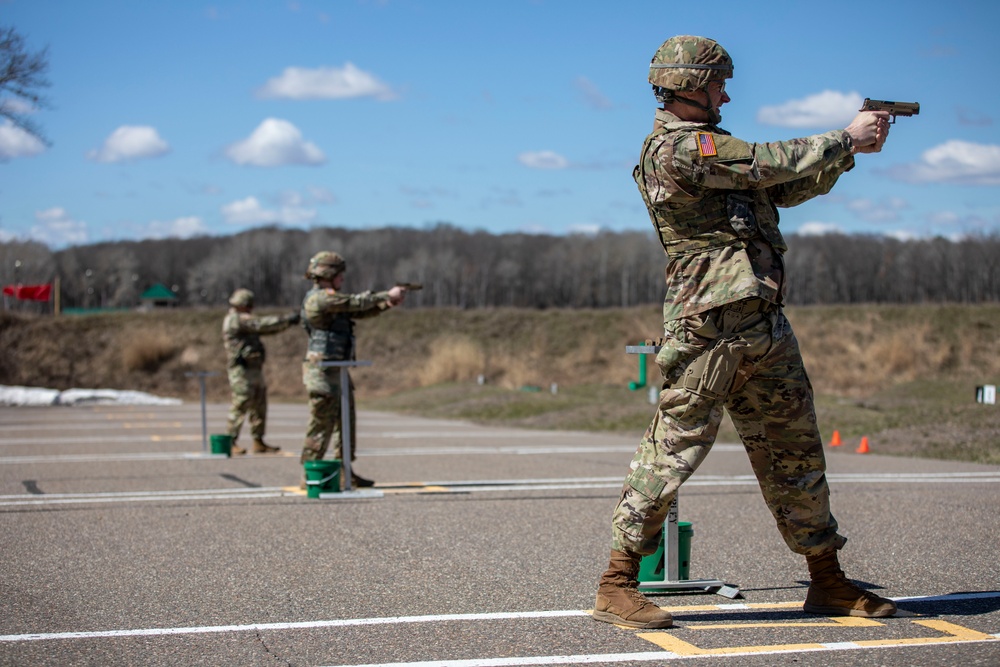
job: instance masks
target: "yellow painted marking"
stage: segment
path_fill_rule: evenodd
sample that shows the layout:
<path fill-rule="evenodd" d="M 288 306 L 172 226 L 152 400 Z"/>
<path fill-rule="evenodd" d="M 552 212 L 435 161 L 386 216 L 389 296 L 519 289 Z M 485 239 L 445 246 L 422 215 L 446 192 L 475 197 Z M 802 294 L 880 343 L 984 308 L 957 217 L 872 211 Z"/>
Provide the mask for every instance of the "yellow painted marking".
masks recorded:
<path fill-rule="evenodd" d="M 722 624 L 710 624 L 686 625 L 685 629 L 697 630 L 714 629 L 726 629 L 790 627 L 881 627 L 885 624 L 868 618 L 854 617 L 831 617 L 829 621 L 821 622 L 806 621 L 800 622 L 791 621 L 787 622 L 734 623 Z"/>
<path fill-rule="evenodd" d="M 828 648 L 825 644 L 813 643 L 731 647 L 711 649 L 703 649 L 682 640 L 665 631 L 636 633 L 637 637 L 644 639 L 666 650 L 683 656 L 710 655 L 772 651 L 790 651 Z M 852 644 L 859 647 L 872 647 L 901 646 L 927 644 L 939 644 L 943 642 L 957 642 L 997 640 L 996 636 L 967 628 L 947 621 L 937 620 L 914 620 L 910 622 L 943 633 L 946 637 L 900 638 L 885 640 L 853 640 Z M 687 629 L 723 629 L 765 627 L 861 627 L 884 626 L 885 623 L 858 617 L 830 617 L 830 623 L 805 622 L 800 623 L 708 624 L 697 626 L 686 626 Z"/>
<path fill-rule="evenodd" d="M 694 605 L 688 606 L 660 607 L 673 613 L 712 611 L 736 611 L 756 609 L 772 609 L 801 608 L 802 602 L 784 602 L 782 603 L 759 603 L 747 604 L 735 603 L 731 605 Z"/>
<path fill-rule="evenodd" d="M 929 643 L 974 641 L 993 640 L 998 639 L 992 635 L 980 632 L 945 621 L 937 620 L 915 620 L 910 622 L 944 633 L 947 637 L 914 638 L 895 640 L 866 640 L 854 642 L 861 646 L 913 645 Z"/>
<path fill-rule="evenodd" d="M 829 619 L 839 626 L 854 627 L 877 627 L 884 626 L 885 623 L 870 618 L 845 616 L 843 617 L 832 617 Z"/>
<path fill-rule="evenodd" d="M 167 436 L 151 435 L 150 440 L 154 442 L 183 441 L 189 441 L 200 440 L 201 437 L 176 435 L 177 436 Z"/>
<path fill-rule="evenodd" d="M 668 651 L 684 656 L 707 655 L 718 655 L 739 652 L 751 652 L 781 650 L 801 650 L 825 648 L 822 644 L 811 643 L 807 644 L 794 644 L 763 646 L 731 647 L 712 649 L 702 649 L 694 645 L 679 639 L 666 632 L 652 632 L 648 633 L 637 633 L 637 636 L 650 642 Z"/>
<path fill-rule="evenodd" d="M 946 621 L 944 620 L 916 620 L 911 622 L 925 626 L 938 631 L 968 640 L 974 640 L 997 639 L 995 636 L 977 631 Z"/>
<path fill-rule="evenodd" d="M 287 493 L 292 493 L 298 495 L 306 495 L 307 491 L 303 490 L 297 486 L 286 486 L 288 487 L 283 487 L 283 491 Z"/>

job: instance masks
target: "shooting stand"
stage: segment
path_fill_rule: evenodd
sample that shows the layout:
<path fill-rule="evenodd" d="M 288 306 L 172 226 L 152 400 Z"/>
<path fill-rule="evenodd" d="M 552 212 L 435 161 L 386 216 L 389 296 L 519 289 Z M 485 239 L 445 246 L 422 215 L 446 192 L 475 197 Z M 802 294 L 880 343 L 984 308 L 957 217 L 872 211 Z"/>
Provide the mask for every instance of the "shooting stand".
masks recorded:
<path fill-rule="evenodd" d="M 652 593 L 690 592 L 699 591 L 713 593 L 732 599 L 740 597 L 739 588 L 717 579 L 680 579 L 680 551 L 678 497 L 674 497 L 664 524 L 661 538 L 663 542 L 663 567 L 664 579 L 660 581 L 639 581 L 639 587 L 643 592 Z M 660 349 L 660 345 L 646 344 L 648 345 L 626 346 L 626 354 L 657 354 Z M 655 558 L 655 554 L 643 558 Z"/>

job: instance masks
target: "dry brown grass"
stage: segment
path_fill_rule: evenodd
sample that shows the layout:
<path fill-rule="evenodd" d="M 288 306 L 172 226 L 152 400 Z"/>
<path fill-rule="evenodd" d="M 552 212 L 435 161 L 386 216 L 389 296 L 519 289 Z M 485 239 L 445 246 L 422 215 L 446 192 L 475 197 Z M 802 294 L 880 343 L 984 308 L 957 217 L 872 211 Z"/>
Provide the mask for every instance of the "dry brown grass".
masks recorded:
<path fill-rule="evenodd" d="M 485 369 L 485 355 L 481 346 L 468 336 L 445 334 L 433 340 L 429 345 L 429 352 L 425 361 L 416 370 L 416 383 L 422 387 L 451 382 L 468 382 L 476 379 Z"/>
<path fill-rule="evenodd" d="M 489 385 L 515 390 L 527 385 L 567 387 L 585 385 L 625 386 L 637 377 L 637 358 L 624 354 L 624 346 L 660 335 L 662 328 L 659 305 L 621 309 L 595 310 L 514 310 L 403 309 L 357 323 L 358 358 L 374 361 L 373 366 L 354 371 L 360 398 L 393 395 L 402 390 L 450 382 L 473 382 L 482 373 Z M 173 310 L 166 312 L 60 317 L 0 316 L 0 384 L 23 384 L 64 389 L 72 386 L 135 389 L 196 400 L 199 385 L 184 374 L 191 371 L 216 372 L 208 383 L 210 399 L 228 399 L 224 354 L 219 328 L 224 311 Z M 875 306 L 791 308 L 788 312 L 814 384 L 819 392 L 857 399 L 902 383 L 935 376 L 970 376 L 991 384 L 1000 378 L 1000 305 L 946 306 Z M 302 331 L 296 328 L 264 338 L 268 356 L 265 371 L 273 399 L 303 399 L 301 362 L 306 340 Z M 647 362 L 649 382 L 658 381 L 658 370 L 650 357 Z"/>
<path fill-rule="evenodd" d="M 860 397 L 920 378 L 959 374 L 979 374 L 988 381 L 1000 374 L 1000 360 L 997 330 L 1000 325 L 1000 310 L 995 306 L 873 306 L 791 309 L 788 316 L 795 329 L 810 376 L 819 391 L 852 397 Z"/>
<path fill-rule="evenodd" d="M 163 331 L 155 331 L 143 330 L 129 338 L 122 350 L 122 362 L 126 371 L 133 372 L 155 373 L 165 363 L 178 354 L 179 348 L 175 341 Z"/>

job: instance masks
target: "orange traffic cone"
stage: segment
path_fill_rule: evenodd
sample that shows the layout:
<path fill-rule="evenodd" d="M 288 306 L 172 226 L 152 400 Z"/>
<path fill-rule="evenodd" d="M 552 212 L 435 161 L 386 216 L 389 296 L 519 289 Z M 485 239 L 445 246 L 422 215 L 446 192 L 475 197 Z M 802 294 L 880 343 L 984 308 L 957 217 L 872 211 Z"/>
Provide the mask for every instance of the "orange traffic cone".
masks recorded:
<path fill-rule="evenodd" d="M 842 445 L 841 439 L 838 429 L 833 432 L 832 438 L 830 444 L 831 447 L 837 447 Z"/>
<path fill-rule="evenodd" d="M 856 451 L 858 453 L 862 454 L 866 454 L 870 452 L 868 438 L 867 436 L 863 436 L 860 441 L 860 445 Z"/>

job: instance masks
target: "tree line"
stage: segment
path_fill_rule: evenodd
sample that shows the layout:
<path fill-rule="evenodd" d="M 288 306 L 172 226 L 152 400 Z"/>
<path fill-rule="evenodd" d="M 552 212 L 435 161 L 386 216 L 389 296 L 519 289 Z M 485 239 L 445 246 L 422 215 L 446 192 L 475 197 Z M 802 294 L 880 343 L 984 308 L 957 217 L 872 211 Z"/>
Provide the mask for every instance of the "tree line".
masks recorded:
<path fill-rule="evenodd" d="M 441 224 L 426 229 L 396 228 L 353 230 L 339 228 L 291 229 L 264 227 L 228 236 L 110 242 L 71 247 L 55 251 L 38 242 L 12 241 L 0 244 L 0 282 L 30 284 L 50 282 L 58 275 L 63 308 L 133 308 L 144 290 L 159 282 L 176 292 L 181 306 L 212 307 L 224 305 L 232 291 L 241 286 L 253 290 L 260 306 L 295 306 L 310 285 L 303 276 L 309 257 L 321 250 L 335 250 L 347 259 L 346 291 L 386 289 L 397 281 L 420 282 L 425 287 L 407 300 L 413 306 L 472 308 L 498 307 L 565 308 L 626 307 L 663 300 L 666 258 L 651 232 L 604 232 L 593 235 L 494 234 Z M 791 305 L 824 304 L 949 302 L 976 303 L 1000 300 L 1000 235 L 986 235 L 955 241 L 945 239 L 901 240 L 879 236 L 830 234 L 821 236 L 790 236 L 786 259 L 787 299 Z"/>

